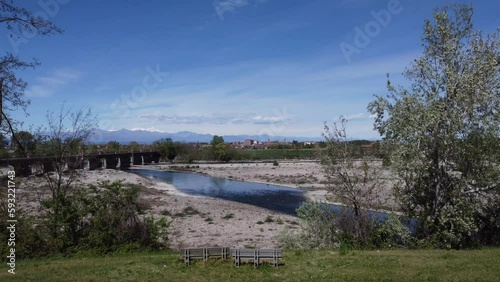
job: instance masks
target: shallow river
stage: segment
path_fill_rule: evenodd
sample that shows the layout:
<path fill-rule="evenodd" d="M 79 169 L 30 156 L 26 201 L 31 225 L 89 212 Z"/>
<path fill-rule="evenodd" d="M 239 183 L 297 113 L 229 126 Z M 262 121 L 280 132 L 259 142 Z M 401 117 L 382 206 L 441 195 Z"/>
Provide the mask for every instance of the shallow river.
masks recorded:
<path fill-rule="evenodd" d="M 249 182 L 219 178 L 192 173 L 150 170 L 144 170 L 129 170 L 127 171 L 156 180 L 166 182 L 173 185 L 181 191 L 188 194 L 208 196 L 244 203 L 250 204 L 268 209 L 293 215 L 297 215 L 295 211 L 305 199 L 304 194 L 304 190 L 282 186 Z"/>
<path fill-rule="evenodd" d="M 305 190 L 301 189 L 262 183 L 247 182 L 214 177 L 193 173 L 137 169 L 139 170 L 126 170 L 133 173 L 152 179 L 165 182 L 173 185 L 181 191 L 187 194 L 207 196 L 249 204 L 296 216 L 296 210 L 306 199 L 304 195 Z M 381 220 L 387 218 L 388 214 L 379 212 L 372 212 Z M 330 208 L 335 212 L 339 211 L 339 206 L 330 204 Z M 414 229 L 416 221 L 412 220 L 409 228 Z"/>

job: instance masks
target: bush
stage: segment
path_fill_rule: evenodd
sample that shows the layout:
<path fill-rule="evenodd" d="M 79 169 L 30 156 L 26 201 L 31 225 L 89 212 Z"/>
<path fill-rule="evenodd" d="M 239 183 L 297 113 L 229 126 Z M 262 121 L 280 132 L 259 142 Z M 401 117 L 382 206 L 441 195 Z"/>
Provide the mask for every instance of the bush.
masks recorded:
<path fill-rule="evenodd" d="M 375 234 L 375 245 L 382 248 L 406 247 L 409 245 L 411 238 L 411 234 L 409 228 L 404 224 L 400 220 L 397 216 L 392 214 L 377 227 Z"/>
<path fill-rule="evenodd" d="M 279 238 L 285 248 L 296 249 L 313 249 L 337 247 L 339 246 L 339 232 L 337 228 L 336 216 L 327 204 L 312 202 L 305 202 L 297 209 L 297 213 L 301 221 L 301 230 L 298 232 L 293 232 L 288 228 L 286 228 L 280 233 Z"/>
<path fill-rule="evenodd" d="M 140 209 L 138 202 L 139 190 L 137 185 L 123 186 L 121 182 L 104 182 L 97 186 L 92 186 L 73 195 L 66 195 L 62 193 L 57 193 L 51 198 L 43 201 L 42 206 L 47 210 L 38 217 L 28 216 L 19 209 L 16 214 L 16 256 L 24 258 L 42 257 L 59 253 L 66 255 L 77 253 L 105 254 L 110 252 L 145 249 L 156 250 L 164 248 L 168 239 L 167 234 L 168 223 L 165 218 L 156 219 L 151 216 L 139 215 Z M 4 202 L 4 195 L 0 195 L 0 241 L 7 242 L 9 235 L 6 206 Z M 4 255 L 12 247 L 2 243 L 0 250 Z M 2 256 L 3 261 L 7 256 Z"/>
<path fill-rule="evenodd" d="M 296 249 L 304 249 L 339 248 L 340 252 L 345 253 L 349 250 L 359 248 L 373 248 L 373 246 L 388 248 L 407 246 L 411 243 L 411 235 L 408 227 L 402 223 L 396 216 L 392 215 L 385 221 L 379 224 L 376 223 L 375 216 L 368 212 L 364 212 L 356 217 L 352 211 L 353 210 L 346 207 L 340 207 L 338 214 L 334 213 L 329 205 L 324 203 L 310 202 L 305 202 L 297 209 L 297 213 L 300 219 L 301 230 L 293 230 L 289 228 L 285 228 L 279 235 L 279 239 L 285 248 Z"/>
<path fill-rule="evenodd" d="M 354 212 L 352 208 L 341 206 L 337 214 L 336 221 L 340 240 L 345 243 L 348 243 L 351 248 L 359 248 L 364 249 L 373 247 L 374 238 L 377 224 L 377 216 L 369 211 L 364 209 L 359 209 L 357 216 Z"/>
<path fill-rule="evenodd" d="M 7 228 L 11 224 L 7 222 L 7 210 L 5 209 L 6 205 L 0 199 L 0 229 L 0 240 L 5 243 L 0 244 L 0 252 L 2 255 L 0 261 L 5 261 L 7 260 L 6 256 L 10 254 L 10 249 L 15 248 L 16 252 L 15 254 L 17 258 L 35 258 L 49 255 L 57 251 L 53 243 L 48 240 L 50 237 L 46 229 L 43 225 L 39 224 L 35 218 L 31 216 L 27 216 L 22 210 L 16 210 L 16 215 L 15 232 L 16 236 L 15 245 L 8 245 L 10 236 L 10 232 Z"/>
<path fill-rule="evenodd" d="M 91 186 L 87 192 L 80 194 L 80 201 L 88 218 L 83 226 L 83 235 L 79 248 L 94 249 L 101 253 L 106 253 L 118 250 L 122 247 L 128 245 L 137 244 L 142 248 L 158 249 L 162 247 L 167 239 L 166 232 L 168 224 L 164 218 L 156 220 L 150 216 L 139 216 L 139 209 L 137 201 L 139 194 L 139 186 L 133 185 L 124 187 L 121 182 L 104 182 L 101 187 Z"/>
<path fill-rule="evenodd" d="M 33 258 L 46 256 L 55 252 L 55 248 L 47 229 L 43 221 L 39 220 L 33 216 L 28 215 L 21 208 L 16 208 L 15 214 L 15 218 L 9 218 L 7 195 L 7 189 L 0 190 L 0 241 L 3 242 L 0 246 L 0 253 L 2 254 L 0 261 L 5 261 L 7 260 L 6 256 L 10 254 L 10 249 L 15 248 L 16 252 L 15 254 L 17 258 Z M 11 233 L 8 227 L 10 227 L 11 223 L 6 221 L 10 219 L 16 219 L 15 226 L 15 241 L 9 241 Z"/>
<path fill-rule="evenodd" d="M 466 201 L 459 201 L 455 203 L 451 202 L 445 204 L 439 212 L 438 215 L 439 222 L 430 228 L 434 233 L 429 238 L 435 247 L 449 249 L 453 248 L 455 249 L 459 249 L 476 245 L 475 239 L 476 239 L 474 235 L 478 233 L 478 228 L 476 224 L 475 215 L 473 211 L 479 209 L 471 203 L 466 204 Z"/>
<path fill-rule="evenodd" d="M 273 166 L 279 166 L 279 164 L 277 160 L 274 160 L 273 162 Z"/>

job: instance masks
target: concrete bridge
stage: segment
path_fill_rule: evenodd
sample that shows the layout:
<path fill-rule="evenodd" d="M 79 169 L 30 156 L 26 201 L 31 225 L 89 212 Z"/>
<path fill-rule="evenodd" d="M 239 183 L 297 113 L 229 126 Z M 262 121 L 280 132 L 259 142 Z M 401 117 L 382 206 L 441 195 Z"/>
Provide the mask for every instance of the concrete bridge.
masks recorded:
<path fill-rule="evenodd" d="M 36 175 L 49 172 L 54 171 L 57 165 L 64 165 L 66 169 L 85 169 L 89 170 L 102 169 L 114 169 L 127 168 L 133 165 L 141 165 L 154 163 L 158 163 L 161 155 L 157 152 L 140 152 L 136 153 L 99 154 L 94 154 L 83 156 L 70 156 L 64 164 L 57 164 L 56 160 L 52 157 L 26 158 L 0 159 L 0 167 L 5 167 L 12 166 L 16 172 L 16 176 L 23 176 Z"/>

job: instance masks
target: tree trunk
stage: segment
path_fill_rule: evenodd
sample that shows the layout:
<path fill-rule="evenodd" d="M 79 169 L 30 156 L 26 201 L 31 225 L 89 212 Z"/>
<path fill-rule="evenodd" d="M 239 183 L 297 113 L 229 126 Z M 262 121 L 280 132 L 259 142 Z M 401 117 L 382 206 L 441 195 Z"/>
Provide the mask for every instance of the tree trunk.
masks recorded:
<path fill-rule="evenodd" d="M 4 79 L 2 78 L 0 78 L 0 130 L 3 120 L 3 83 Z"/>

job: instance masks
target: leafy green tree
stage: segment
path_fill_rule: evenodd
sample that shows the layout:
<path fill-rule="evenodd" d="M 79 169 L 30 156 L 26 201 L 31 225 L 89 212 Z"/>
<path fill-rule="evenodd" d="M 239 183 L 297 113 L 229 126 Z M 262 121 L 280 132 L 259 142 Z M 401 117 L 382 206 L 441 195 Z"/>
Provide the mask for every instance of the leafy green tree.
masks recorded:
<path fill-rule="evenodd" d="M 22 149 L 17 149 L 14 154 L 17 157 L 33 157 L 37 148 L 37 140 L 36 140 L 34 135 L 27 131 L 20 131 L 14 134 L 19 143 L 21 148 L 24 148 Z"/>
<path fill-rule="evenodd" d="M 214 160 L 221 161 L 228 161 L 231 159 L 231 155 L 228 150 L 227 146 L 222 136 L 219 136 L 215 135 L 212 140 L 211 143 L 211 149 L 212 157 Z"/>
<path fill-rule="evenodd" d="M 131 151 L 135 152 L 140 151 L 141 146 L 140 145 L 139 143 L 135 141 L 131 141 L 130 143 L 129 141 L 128 147 L 127 145 L 129 151 Z"/>
<path fill-rule="evenodd" d="M 487 36 L 473 29 L 472 18 L 473 8 L 465 5 L 451 5 L 435 11 L 433 21 L 426 19 L 422 39 L 424 54 L 415 60 L 403 75 L 411 82 L 409 87 L 395 87 L 388 81 L 388 97 L 376 96 L 376 100 L 370 103 L 368 109 L 376 116 L 375 127 L 391 147 L 390 158 L 392 167 L 402 181 L 395 187 L 401 204 L 409 216 L 415 217 L 420 221 L 419 236 L 434 243 L 439 247 L 462 247 L 470 244 L 485 227 L 500 231 L 500 213 L 488 214 L 487 210 L 494 210 L 493 205 L 498 204 L 500 191 L 499 152 L 499 142 L 492 142 L 500 137 L 500 112 L 499 75 L 500 53 L 499 29 Z"/>
<path fill-rule="evenodd" d="M 119 142 L 115 141 L 109 141 L 106 146 L 107 151 L 110 152 L 116 152 L 120 151 L 121 146 Z"/>
<path fill-rule="evenodd" d="M 160 157 L 164 160 L 168 160 L 171 161 L 175 159 L 178 154 L 178 146 L 176 146 L 171 138 L 164 138 L 166 139 L 161 139 L 154 142 L 153 145 L 154 150 L 158 151 L 160 153 Z"/>
<path fill-rule="evenodd" d="M 87 152 L 90 154 L 99 154 L 97 153 L 101 152 L 101 146 L 97 144 L 88 144 L 87 147 Z"/>

